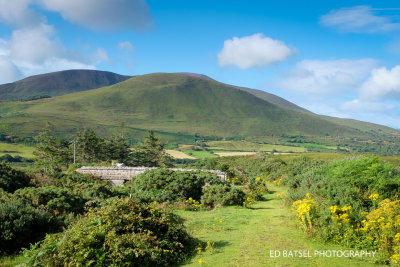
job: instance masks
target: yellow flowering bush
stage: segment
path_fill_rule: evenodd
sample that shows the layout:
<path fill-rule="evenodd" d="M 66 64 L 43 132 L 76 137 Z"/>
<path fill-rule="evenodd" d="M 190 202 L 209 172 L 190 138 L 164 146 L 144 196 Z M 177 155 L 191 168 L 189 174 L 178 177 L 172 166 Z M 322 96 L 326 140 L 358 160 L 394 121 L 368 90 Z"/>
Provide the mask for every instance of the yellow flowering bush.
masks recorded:
<path fill-rule="evenodd" d="M 201 206 L 200 202 L 196 200 L 191 197 L 189 199 L 185 200 L 185 210 L 187 210 L 198 211 L 201 207 Z"/>
<path fill-rule="evenodd" d="M 378 203 L 378 208 L 370 212 L 362 222 L 362 226 L 359 230 L 365 234 L 366 238 L 374 241 L 382 253 L 389 257 L 393 264 L 399 262 L 400 248 L 400 200 L 392 201 L 390 199 L 386 199 Z"/>
<path fill-rule="evenodd" d="M 247 207 L 245 208 L 250 208 L 254 203 L 255 202 L 251 195 L 246 195 L 245 200 L 243 203 L 243 206 Z"/>
<path fill-rule="evenodd" d="M 314 231 L 313 224 L 313 219 L 315 219 L 317 203 L 314 201 L 309 193 L 307 193 L 306 198 L 293 202 L 292 207 L 292 209 L 296 215 L 298 220 L 303 227 L 305 232 L 310 235 L 312 235 Z"/>
<path fill-rule="evenodd" d="M 379 194 L 377 193 L 373 193 L 375 194 L 371 194 L 369 197 L 369 200 L 370 198 L 373 202 L 374 201 L 378 200 L 379 196 Z"/>

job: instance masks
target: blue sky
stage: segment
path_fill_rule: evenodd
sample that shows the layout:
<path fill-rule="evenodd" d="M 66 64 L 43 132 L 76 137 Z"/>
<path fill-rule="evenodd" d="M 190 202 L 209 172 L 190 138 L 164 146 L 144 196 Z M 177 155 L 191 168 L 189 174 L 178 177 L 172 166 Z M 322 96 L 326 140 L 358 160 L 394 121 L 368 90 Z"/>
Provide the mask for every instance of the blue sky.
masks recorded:
<path fill-rule="evenodd" d="M 0 0 L 0 83 L 11 82 L 31 75 L 67 69 L 82 68 L 106 70 L 122 74 L 135 75 L 157 72 L 191 72 L 204 74 L 225 83 L 259 89 L 276 94 L 319 114 L 358 119 L 400 128 L 400 3 L 396 1 L 300 1 L 296 0 L 266 1 L 204 0 L 200 1 L 174 0 L 169 1 L 155 0 Z"/>

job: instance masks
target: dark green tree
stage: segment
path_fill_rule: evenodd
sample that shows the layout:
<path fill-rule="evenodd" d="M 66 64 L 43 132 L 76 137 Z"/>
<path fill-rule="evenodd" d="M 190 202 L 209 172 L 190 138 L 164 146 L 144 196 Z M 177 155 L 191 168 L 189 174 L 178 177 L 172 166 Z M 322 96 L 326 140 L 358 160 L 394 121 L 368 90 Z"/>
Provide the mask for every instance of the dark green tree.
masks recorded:
<path fill-rule="evenodd" d="M 129 162 L 132 152 L 130 148 L 130 146 L 127 141 L 123 136 L 118 136 L 113 139 L 109 140 L 107 140 L 106 145 L 106 155 L 109 160 L 115 160 L 121 163 L 129 164 Z"/>
<path fill-rule="evenodd" d="M 143 143 L 139 148 L 134 154 L 133 165 L 138 165 L 150 167 L 168 167 L 172 165 L 172 161 L 169 155 L 165 151 L 165 145 L 161 143 L 160 138 L 156 137 L 153 131 L 149 131 Z"/>
<path fill-rule="evenodd" d="M 105 140 L 97 135 L 92 129 L 86 129 L 82 132 L 78 132 L 78 133 L 75 139 L 76 141 L 77 156 L 78 162 L 83 163 L 93 163 L 102 161 L 107 160 L 106 151 Z"/>
<path fill-rule="evenodd" d="M 36 150 L 34 153 L 36 157 L 35 161 L 37 165 L 41 168 L 42 172 L 46 173 L 53 174 L 57 173 L 61 171 L 63 166 L 68 166 L 69 162 L 71 162 L 71 151 L 69 150 L 68 143 L 55 135 L 51 125 L 48 122 L 45 128 L 35 139 L 37 141 Z"/>

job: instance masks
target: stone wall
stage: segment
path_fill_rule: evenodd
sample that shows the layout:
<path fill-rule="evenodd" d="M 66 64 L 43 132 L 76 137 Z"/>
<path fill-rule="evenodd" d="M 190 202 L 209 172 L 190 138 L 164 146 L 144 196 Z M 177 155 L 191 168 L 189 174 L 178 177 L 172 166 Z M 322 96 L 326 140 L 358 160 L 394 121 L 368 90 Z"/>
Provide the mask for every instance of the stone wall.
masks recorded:
<path fill-rule="evenodd" d="M 157 169 L 154 167 L 94 167 L 88 166 L 86 167 L 82 167 L 76 170 L 79 173 L 86 174 L 90 174 L 100 178 L 104 180 L 108 180 L 111 184 L 116 185 L 123 185 L 125 181 L 130 180 L 140 174 L 152 169 Z M 213 173 L 222 179 L 226 180 L 228 175 L 224 172 L 215 170 L 208 170 L 188 169 L 170 168 L 170 170 L 177 171 L 199 171 Z"/>

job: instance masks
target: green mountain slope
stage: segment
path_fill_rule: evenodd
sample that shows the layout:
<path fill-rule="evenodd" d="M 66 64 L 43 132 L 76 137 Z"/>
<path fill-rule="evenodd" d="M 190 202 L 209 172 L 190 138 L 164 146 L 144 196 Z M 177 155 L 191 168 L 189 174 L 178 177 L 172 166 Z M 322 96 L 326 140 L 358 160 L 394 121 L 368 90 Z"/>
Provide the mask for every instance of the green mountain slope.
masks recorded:
<path fill-rule="evenodd" d="M 132 78 L 129 76 L 125 76 L 117 74 L 111 72 L 91 70 L 66 70 L 68 71 L 63 71 L 39 75 L 29 77 L 16 82 L 0 85 L 0 101 L 8 101 L 38 98 L 45 96 L 56 96 L 108 86 Z"/>
<path fill-rule="evenodd" d="M 383 151 L 388 154 L 397 153 L 399 131 L 387 127 L 361 122 L 320 116 L 303 110 L 299 111 L 281 100 L 279 106 L 262 99 L 260 95 L 245 91 L 241 88 L 220 83 L 206 77 L 189 74 L 171 74 L 159 73 L 134 77 L 111 86 L 69 94 L 51 98 L 21 102 L 0 102 L 0 133 L 9 135 L 30 136 L 37 134 L 49 120 L 61 135 L 67 135 L 83 128 L 92 128 L 102 135 L 109 135 L 118 131 L 121 124 L 125 125 L 126 133 L 137 140 L 148 129 L 155 130 L 166 139 L 181 143 L 194 139 L 194 135 L 224 138 L 237 138 L 260 142 L 275 142 L 286 144 L 316 143 L 342 147 L 347 150 L 351 145 L 359 151 L 372 151 L 364 148 L 374 146 L 373 151 Z"/>
<path fill-rule="evenodd" d="M 311 112 L 299 106 L 280 97 L 273 94 L 271 94 L 261 90 L 252 89 L 243 87 L 236 87 L 239 89 L 254 95 L 255 96 L 280 107 L 291 109 L 297 111 L 311 113 Z"/>

